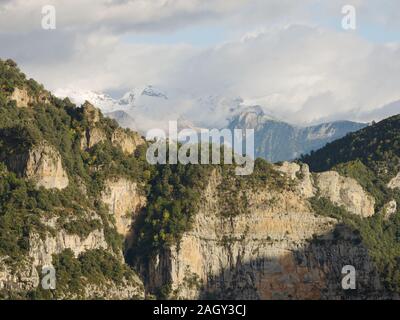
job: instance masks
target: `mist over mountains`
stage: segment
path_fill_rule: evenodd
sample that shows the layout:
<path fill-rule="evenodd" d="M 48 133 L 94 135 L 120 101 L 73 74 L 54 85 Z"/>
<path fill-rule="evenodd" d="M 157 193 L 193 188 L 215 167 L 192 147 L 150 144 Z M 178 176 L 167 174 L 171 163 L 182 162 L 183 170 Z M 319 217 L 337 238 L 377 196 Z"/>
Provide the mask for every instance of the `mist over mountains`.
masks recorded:
<path fill-rule="evenodd" d="M 177 120 L 180 128 L 204 128 L 255 129 L 255 156 L 263 158 L 271 162 L 276 162 L 296 159 L 303 154 L 307 154 L 324 146 L 328 143 L 340 138 L 351 132 L 364 128 L 368 124 L 349 121 L 326 121 L 312 125 L 304 126 L 289 123 L 279 118 L 262 106 L 251 106 L 246 104 L 241 97 L 231 98 L 210 95 L 205 97 L 198 97 L 194 95 L 177 93 L 168 94 L 163 90 L 153 86 L 146 86 L 130 90 L 119 99 L 115 99 L 107 94 L 88 91 L 59 90 L 55 93 L 60 97 L 69 96 L 75 103 L 82 104 L 86 99 L 97 106 L 108 116 L 116 120 L 121 126 L 138 131 L 145 135 L 148 130 L 155 128 L 167 129 L 169 120 Z M 387 112 L 395 112 L 395 108 Z"/>

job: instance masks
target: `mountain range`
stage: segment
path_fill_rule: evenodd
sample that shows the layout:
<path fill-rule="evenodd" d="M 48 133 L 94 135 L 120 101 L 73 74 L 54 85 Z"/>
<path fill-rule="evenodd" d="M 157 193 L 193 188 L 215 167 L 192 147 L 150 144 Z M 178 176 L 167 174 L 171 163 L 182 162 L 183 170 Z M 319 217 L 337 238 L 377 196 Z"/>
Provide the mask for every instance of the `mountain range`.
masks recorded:
<path fill-rule="evenodd" d="M 155 127 L 166 128 L 168 120 L 178 120 L 180 128 L 205 128 L 212 129 L 216 125 L 218 129 L 226 128 L 233 129 L 255 129 L 255 156 L 263 158 L 271 162 L 276 162 L 296 159 L 303 154 L 307 154 L 322 147 L 328 143 L 367 126 L 367 124 L 348 121 L 341 121 L 329 122 L 311 126 L 299 126 L 290 124 L 276 118 L 271 112 L 267 113 L 261 106 L 245 106 L 241 98 L 229 99 L 215 96 L 187 98 L 188 104 L 188 109 L 171 109 L 171 105 L 182 103 L 175 98 L 171 98 L 164 92 L 152 86 L 149 86 L 128 91 L 122 98 L 116 100 L 105 94 L 88 91 L 57 91 L 56 94 L 61 97 L 70 96 L 75 103 L 81 104 L 86 100 L 98 107 L 108 116 L 114 119 L 123 127 L 138 131 L 145 135 L 146 130 Z M 203 111 L 200 116 L 196 110 Z"/>
<path fill-rule="evenodd" d="M 367 126 L 366 124 L 348 121 L 339 121 L 324 123 L 307 127 L 301 127 L 292 125 L 272 118 L 268 116 L 259 108 L 251 108 L 234 117 L 229 124 L 230 129 L 240 128 L 241 129 L 255 129 L 255 156 L 274 162 L 293 160 L 299 157 L 303 154 L 307 154 L 312 151 L 320 149 L 328 143 L 343 137 L 347 134 L 363 128 Z"/>
<path fill-rule="evenodd" d="M 253 174 L 246 176 L 235 176 L 236 164 L 202 165 L 152 165 L 145 159 L 149 144 L 137 132 L 122 128 L 89 102 L 77 105 L 66 99 L 59 99 L 34 80 L 26 78 L 13 60 L 0 61 L 0 299 L 262 299 L 285 300 L 324 299 L 333 300 L 400 299 L 400 116 L 394 116 L 347 135 L 296 161 L 272 164 L 262 159 L 255 159 Z M 342 279 L 350 265 L 355 271 L 356 288 L 345 288 Z M 52 287 L 43 286 L 44 272 L 50 268 L 54 270 L 56 285 Z"/>

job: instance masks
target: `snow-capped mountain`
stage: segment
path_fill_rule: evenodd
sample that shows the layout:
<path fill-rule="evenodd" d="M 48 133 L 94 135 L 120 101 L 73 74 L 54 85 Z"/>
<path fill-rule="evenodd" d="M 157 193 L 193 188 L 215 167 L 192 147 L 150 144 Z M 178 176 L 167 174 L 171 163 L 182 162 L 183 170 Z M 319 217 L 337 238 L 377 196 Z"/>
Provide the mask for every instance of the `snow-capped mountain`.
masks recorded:
<path fill-rule="evenodd" d="M 91 91 L 64 89 L 55 91 L 54 94 L 61 98 L 68 97 L 78 105 L 83 103 L 87 100 L 102 110 L 103 113 L 117 120 L 122 126 L 136 130 L 143 133 L 151 128 L 160 127 L 159 121 L 171 113 L 168 108 L 169 104 L 168 97 L 164 92 L 150 85 L 147 86 L 135 88 L 127 92 L 119 99 L 113 99 L 110 95 L 103 93 Z"/>
<path fill-rule="evenodd" d="M 198 131 L 202 128 L 224 128 L 255 129 L 255 155 L 273 162 L 296 159 L 301 155 L 320 148 L 331 142 L 344 136 L 348 133 L 358 130 L 366 126 L 366 124 L 347 121 L 329 122 L 313 126 L 301 127 L 290 124 L 278 119 L 271 113 L 261 106 L 247 106 L 240 97 L 231 98 L 214 95 L 200 97 L 189 94 L 171 93 L 167 94 L 160 89 L 153 86 L 147 86 L 133 89 L 126 93 L 119 99 L 114 99 L 107 94 L 88 91 L 60 90 L 54 93 L 60 97 L 70 97 L 75 103 L 82 104 L 86 99 L 102 110 L 104 114 L 118 121 L 120 125 L 137 131 L 144 135 L 148 130 L 158 128 L 167 131 L 169 121 L 178 121 L 178 129 L 190 128 Z"/>
<path fill-rule="evenodd" d="M 132 128 L 144 134 L 147 131 L 154 128 L 168 128 L 168 121 L 178 121 L 180 128 L 186 127 L 191 128 L 221 128 L 227 126 L 230 119 L 244 110 L 243 101 L 241 98 L 228 98 L 215 95 L 211 95 L 203 97 L 198 97 L 194 95 L 177 93 L 167 94 L 162 90 L 150 85 L 143 87 L 135 88 L 127 92 L 120 99 L 114 99 L 109 95 L 91 91 L 84 91 L 63 89 L 55 91 L 55 95 L 61 98 L 68 97 L 77 104 L 82 104 L 86 100 L 98 107 L 105 113 L 116 119 L 123 126 Z"/>
<path fill-rule="evenodd" d="M 56 97 L 62 98 L 69 97 L 75 104 L 80 105 L 87 101 L 91 102 L 93 105 L 97 106 L 106 112 L 112 112 L 116 102 L 112 97 L 104 93 L 87 90 L 65 89 L 59 89 L 54 92 Z"/>

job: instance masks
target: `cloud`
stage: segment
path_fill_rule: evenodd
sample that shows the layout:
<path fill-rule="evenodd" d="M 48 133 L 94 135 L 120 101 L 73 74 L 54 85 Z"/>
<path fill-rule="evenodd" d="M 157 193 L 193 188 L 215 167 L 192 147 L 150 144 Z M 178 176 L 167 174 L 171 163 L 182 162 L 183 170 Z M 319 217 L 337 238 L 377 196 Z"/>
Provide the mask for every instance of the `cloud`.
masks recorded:
<path fill-rule="evenodd" d="M 88 0 L 30 1 L 0 1 L 0 56 L 14 58 L 29 75 L 36 78 L 52 90 L 65 87 L 118 92 L 150 84 L 161 87 L 168 92 L 180 92 L 185 97 L 174 101 L 174 105 L 165 106 L 174 116 L 180 112 L 205 122 L 217 114 L 204 115 L 204 106 L 192 102 L 188 97 L 205 97 L 212 96 L 229 101 L 239 96 L 249 105 L 258 104 L 282 118 L 295 123 L 305 123 L 344 116 L 355 118 L 363 112 L 369 112 L 400 98 L 397 86 L 400 81 L 400 46 L 398 40 L 387 43 L 366 38 L 366 30 L 376 25 L 398 31 L 399 25 L 394 13 L 400 10 L 398 1 L 386 0 L 380 5 L 371 0 L 353 2 L 357 9 L 360 31 L 346 32 L 340 29 L 341 7 L 346 1 L 305 0 L 300 3 L 289 0 L 229 0 L 131 0 Z M 163 44 L 156 38 L 180 30 L 195 27 L 208 29 L 205 34 L 214 28 L 222 28 L 228 37 L 223 43 L 210 46 L 195 46 L 182 42 Z M 57 29 L 50 31 L 40 29 L 41 7 L 45 4 L 54 4 L 57 11 Z M 156 35 L 150 43 L 129 40 L 139 35 Z M 320 21 L 334 21 L 332 26 Z M 226 103 L 219 106 L 225 111 Z"/>
<path fill-rule="evenodd" d="M 53 5 L 56 9 L 58 27 L 81 32 L 102 29 L 118 33 L 125 32 L 167 32 L 183 26 L 201 22 L 219 21 L 223 19 L 237 18 L 243 10 L 253 17 L 260 15 L 259 9 L 264 12 L 262 19 L 280 16 L 293 10 L 288 8 L 298 7 L 298 5 L 287 6 L 288 0 L 279 1 L 275 0 L 265 1 L 255 0 L 250 6 L 246 0 L 150 0 L 37 0 L 33 1 L 15 0 L 0 3 L 0 29 L 4 32 L 29 31 L 40 29 L 41 10 L 44 5 Z"/>
<path fill-rule="evenodd" d="M 264 32 L 202 52 L 189 60 L 190 68 L 186 63 L 181 68 L 175 86 L 181 87 L 190 84 L 187 90 L 196 90 L 201 94 L 211 93 L 242 96 L 248 104 L 259 104 L 290 121 L 303 123 L 324 117 L 334 117 L 335 113 L 361 108 L 365 110 L 376 108 L 399 98 L 397 85 L 400 80 L 400 47 L 381 44 L 373 44 L 350 33 L 323 30 L 315 27 L 300 25 L 294 25 Z"/>

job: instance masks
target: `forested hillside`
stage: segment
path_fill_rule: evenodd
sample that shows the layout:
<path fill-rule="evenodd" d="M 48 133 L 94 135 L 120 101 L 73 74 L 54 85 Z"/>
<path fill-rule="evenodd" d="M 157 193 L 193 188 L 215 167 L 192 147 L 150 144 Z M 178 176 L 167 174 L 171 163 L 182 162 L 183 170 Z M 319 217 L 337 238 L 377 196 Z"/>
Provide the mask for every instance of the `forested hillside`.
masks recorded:
<path fill-rule="evenodd" d="M 364 240 L 381 271 L 385 275 L 388 285 L 398 291 L 400 287 L 400 218 L 399 214 L 400 196 L 400 186 L 399 182 L 400 170 L 400 115 L 397 115 L 370 126 L 329 144 L 325 147 L 300 159 L 309 165 L 311 170 L 318 172 L 329 170 L 334 170 L 345 176 L 353 178 L 359 182 L 376 200 L 375 205 L 377 214 L 369 220 L 357 221 L 347 221 L 361 231 Z M 325 212 L 335 211 L 324 208 Z"/>
<path fill-rule="evenodd" d="M 235 165 L 150 165 L 146 160 L 147 142 L 137 133 L 120 128 L 115 121 L 103 116 L 99 109 L 87 102 L 80 106 L 55 97 L 35 81 L 26 77 L 12 60 L 0 61 L 0 297 L 24 299 L 137 299 L 151 298 L 292 299 L 397 298 L 400 291 L 400 274 L 399 157 L 399 117 L 394 117 L 350 135 L 303 159 L 316 173 L 310 172 L 308 166 L 302 163 L 271 164 L 261 159 L 256 159 L 253 175 L 235 176 Z M 349 264 L 356 267 L 359 287 L 353 292 L 344 291 L 340 283 L 342 267 Z M 48 290 L 40 286 L 43 266 L 54 266 L 57 275 L 56 289 Z M 338 172 L 319 172 L 332 169 Z"/>

